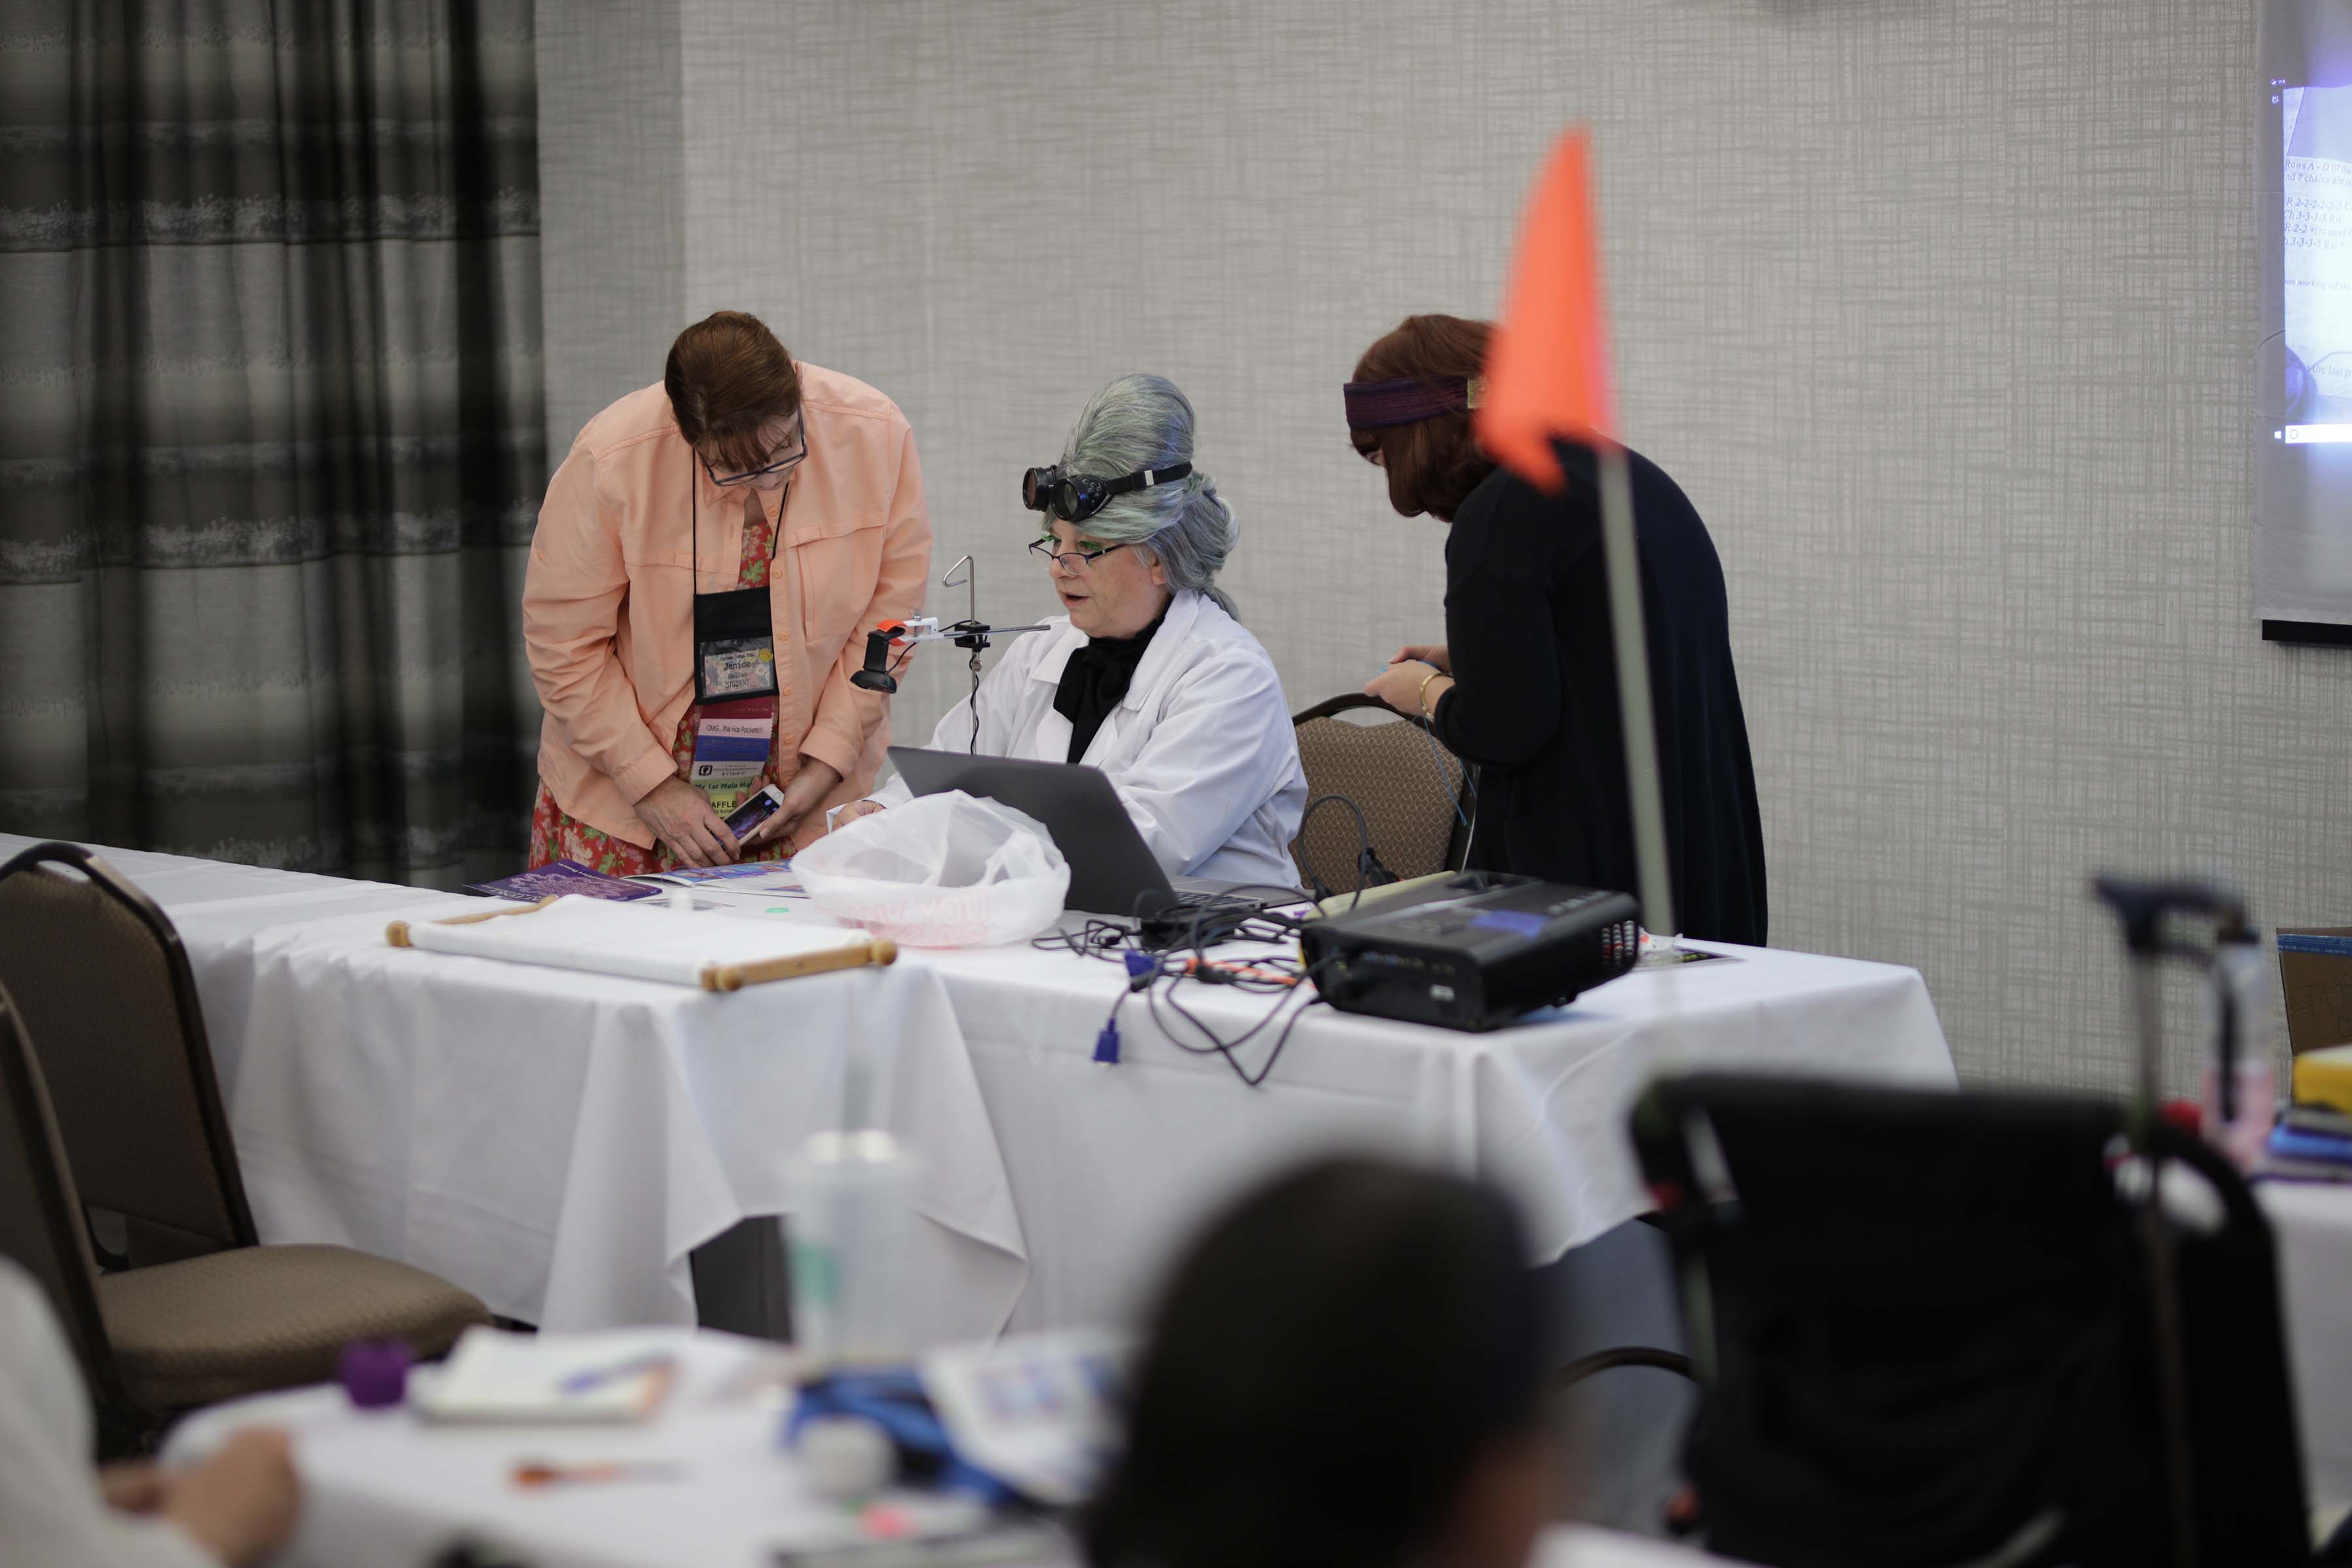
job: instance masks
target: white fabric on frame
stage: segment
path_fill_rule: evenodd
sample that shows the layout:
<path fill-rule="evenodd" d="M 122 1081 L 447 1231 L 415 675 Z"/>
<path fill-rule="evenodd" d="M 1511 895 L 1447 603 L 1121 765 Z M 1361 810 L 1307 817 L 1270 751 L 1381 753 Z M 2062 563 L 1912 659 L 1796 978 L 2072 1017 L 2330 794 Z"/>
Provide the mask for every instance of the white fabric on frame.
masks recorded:
<path fill-rule="evenodd" d="M 706 969 L 723 964 L 741 964 L 871 943 L 868 934 L 823 923 L 793 924 L 683 919 L 661 899 L 619 903 L 572 894 L 541 908 L 460 923 L 431 919 L 408 922 L 407 942 L 417 949 L 698 987 Z"/>

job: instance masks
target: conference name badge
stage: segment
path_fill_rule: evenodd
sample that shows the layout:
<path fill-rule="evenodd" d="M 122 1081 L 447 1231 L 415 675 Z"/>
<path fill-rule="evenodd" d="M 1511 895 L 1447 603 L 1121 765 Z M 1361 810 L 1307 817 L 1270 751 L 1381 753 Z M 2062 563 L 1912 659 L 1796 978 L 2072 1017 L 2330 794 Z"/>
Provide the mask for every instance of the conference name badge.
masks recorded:
<path fill-rule="evenodd" d="M 697 702 L 703 705 L 754 698 L 772 698 L 780 695 L 780 670 L 767 585 L 715 594 L 696 595 L 693 604 L 694 685 Z"/>
<path fill-rule="evenodd" d="M 774 668 L 775 655 L 771 638 L 718 640 L 703 646 L 701 689 L 711 700 L 771 694 L 777 690 Z"/>

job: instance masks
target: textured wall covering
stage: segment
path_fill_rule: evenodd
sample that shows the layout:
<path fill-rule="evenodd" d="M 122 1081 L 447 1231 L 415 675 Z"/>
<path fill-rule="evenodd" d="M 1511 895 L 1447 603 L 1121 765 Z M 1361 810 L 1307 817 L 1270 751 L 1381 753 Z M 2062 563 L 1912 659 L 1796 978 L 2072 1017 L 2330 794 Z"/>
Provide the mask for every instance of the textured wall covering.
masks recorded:
<path fill-rule="evenodd" d="M 1559 124 L 1596 123 L 1627 434 L 1690 489 L 1724 554 L 1772 860 L 1773 934 L 1780 943 L 1919 965 L 1970 1076 L 2102 1085 L 2122 1081 L 2121 969 L 2082 878 L 2104 863 L 2230 866 L 2273 921 L 2352 916 L 2352 658 L 2259 644 L 2248 582 L 2248 362 L 2255 315 L 2248 9 L 2210 0 L 1592 0 L 1574 5 L 846 3 L 683 0 L 684 317 L 731 304 L 766 315 L 797 353 L 870 379 L 902 402 L 921 442 L 945 562 L 974 549 L 992 614 L 1045 609 L 1013 494 L 1020 468 L 1052 452 L 1088 390 L 1131 368 L 1171 375 L 1201 408 L 1203 463 L 1245 524 L 1230 584 L 1300 706 L 1359 681 L 1400 639 L 1439 630 L 1436 528 L 1392 517 L 1341 429 L 1338 385 L 1362 344 L 1408 310 L 1490 310 L 1524 183 Z M 955 690 L 948 660 L 932 658 L 899 704 L 903 730 L 922 731 Z"/>
<path fill-rule="evenodd" d="M 682 323 L 685 234 L 678 7 L 636 0 L 555 0 L 540 7 L 537 35 L 540 68 L 539 121 L 543 221 L 542 295 L 546 318 L 562 327 L 547 343 L 547 466 L 559 464 L 585 420 L 614 399 L 658 379 L 668 346 Z"/>
<path fill-rule="evenodd" d="M 332 4 L 21 2 L 0 11 L 0 825 L 20 831 L 445 885 L 512 864 L 521 848 L 535 704 L 520 674 L 514 598 L 542 475 L 536 128 L 530 2 Z"/>

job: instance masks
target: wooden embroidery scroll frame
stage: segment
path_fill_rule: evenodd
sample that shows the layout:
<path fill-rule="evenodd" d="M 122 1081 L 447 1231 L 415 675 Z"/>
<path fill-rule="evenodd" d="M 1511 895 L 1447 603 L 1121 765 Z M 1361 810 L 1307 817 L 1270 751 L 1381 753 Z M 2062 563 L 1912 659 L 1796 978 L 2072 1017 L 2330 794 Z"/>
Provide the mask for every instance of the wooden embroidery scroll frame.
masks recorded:
<path fill-rule="evenodd" d="M 700 989 L 710 992 L 732 992 L 751 984 L 866 966 L 887 966 L 895 963 L 898 949 L 893 942 L 877 939 L 821 952 L 738 963 L 706 964 L 698 973 Z M 491 910 L 432 922 L 444 925 L 474 924 L 494 919 L 532 914 L 556 902 L 555 896 L 548 896 L 525 908 Z M 386 927 L 387 942 L 394 947 L 413 948 L 408 921 L 394 921 Z"/>

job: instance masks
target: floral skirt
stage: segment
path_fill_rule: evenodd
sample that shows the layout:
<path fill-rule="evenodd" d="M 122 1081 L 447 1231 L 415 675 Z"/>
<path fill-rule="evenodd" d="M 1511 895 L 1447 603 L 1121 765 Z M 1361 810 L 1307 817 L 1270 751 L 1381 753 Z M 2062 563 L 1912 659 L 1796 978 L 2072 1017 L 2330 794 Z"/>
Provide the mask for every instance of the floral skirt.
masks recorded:
<path fill-rule="evenodd" d="M 671 870 L 682 864 L 664 844 L 646 849 L 583 823 L 561 810 L 543 781 L 540 784 L 532 811 L 529 866 L 534 868 L 565 858 L 604 874 L 624 877 Z M 690 707 L 682 721 L 673 748 L 680 778 L 686 777 L 692 760 L 698 709 Z M 778 838 L 753 850 L 743 858 L 756 861 L 785 858 L 790 854 L 789 839 Z M 776 773 L 773 745 L 754 792 L 772 784 L 782 787 Z"/>

